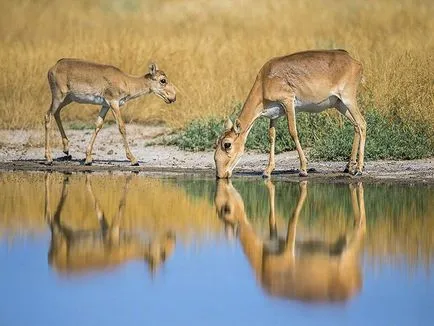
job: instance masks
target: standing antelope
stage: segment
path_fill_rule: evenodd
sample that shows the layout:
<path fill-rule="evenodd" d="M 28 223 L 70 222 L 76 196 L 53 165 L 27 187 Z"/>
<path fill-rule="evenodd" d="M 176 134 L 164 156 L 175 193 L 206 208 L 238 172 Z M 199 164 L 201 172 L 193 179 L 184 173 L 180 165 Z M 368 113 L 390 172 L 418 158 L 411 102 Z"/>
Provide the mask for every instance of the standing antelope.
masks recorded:
<path fill-rule="evenodd" d="M 296 240 L 296 228 L 299 216 L 307 196 L 307 181 L 300 182 L 300 194 L 295 208 L 288 224 L 286 237 L 282 239 L 278 235 L 275 214 L 275 188 L 269 179 L 267 183 L 270 207 L 269 218 L 270 240 L 265 240 L 256 234 L 246 215 L 243 199 L 232 185 L 230 180 L 218 180 L 215 202 L 219 218 L 225 223 L 225 227 L 229 232 L 233 228 L 237 228 L 237 234 L 245 255 L 249 262 L 259 282 L 266 292 L 273 296 L 310 302 L 345 301 L 349 299 L 359 292 L 362 286 L 362 277 L 360 263 L 360 253 L 366 229 L 366 222 L 363 189 L 362 183 L 355 185 L 349 184 L 354 216 L 354 232 L 348 232 L 334 243 L 311 240 Z"/>
<path fill-rule="evenodd" d="M 62 138 L 63 146 L 63 151 L 66 155 L 65 159 L 71 159 L 69 152 L 69 143 L 61 122 L 60 115 L 61 109 L 72 102 L 87 104 L 103 105 L 95 124 L 96 128 L 86 151 L 85 165 L 92 165 L 92 150 L 96 136 L 102 127 L 108 110 L 111 109 L 122 136 L 127 157 L 133 165 L 138 165 L 138 161 L 130 151 L 126 137 L 126 128 L 120 112 L 120 107 L 130 100 L 146 94 L 153 93 L 160 97 L 168 104 L 176 101 L 176 93 L 174 85 L 170 83 L 164 72 L 158 69 L 156 64 L 150 64 L 148 73 L 143 76 L 133 76 L 125 73 L 113 66 L 94 63 L 76 59 L 60 59 L 48 72 L 48 79 L 52 95 L 52 103 L 45 117 L 45 157 L 48 164 L 52 164 L 52 159 L 49 135 L 52 114 L 54 116 Z"/>
<path fill-rule="evenodd" d="M 271 59 L 262 67 L 238 117 L 233 124 L 229 118 L 225 125 L 225 131 L 218 140 L 215 152 L 216 176 L 220 178 L 229 178 L 244 151 L 245 142 L 253 124 L 258 117 L 263 116 L 270 119 L 269 135 L 270 143 L 269 163 L 263 174 L 267 178 L 275 168 L 274 154 L 276 133 L 275 128 L 276 119 L 283 116 L 287 116 L 289 133 L 294 141 L 299 155 L 300 165 L 300 176 L 307 176 L 307 161 L 298 138 L 295 117 L 297 112 L 306 112 L 317 113 L 329 108 L 335 108 L 349 119 L 354 126 L 355 134 L 350 159 L 344 171 L 357 175 L 362 174 L 366 136 L 366 123 L 358 107 L 356 99 L 357 88 L 362 78 L 362 65 L 351 57 L 345 50 L 316 50 L 296 53 L 286 56 Z M 357 151 L 359 155 L 356 163 Z"/>

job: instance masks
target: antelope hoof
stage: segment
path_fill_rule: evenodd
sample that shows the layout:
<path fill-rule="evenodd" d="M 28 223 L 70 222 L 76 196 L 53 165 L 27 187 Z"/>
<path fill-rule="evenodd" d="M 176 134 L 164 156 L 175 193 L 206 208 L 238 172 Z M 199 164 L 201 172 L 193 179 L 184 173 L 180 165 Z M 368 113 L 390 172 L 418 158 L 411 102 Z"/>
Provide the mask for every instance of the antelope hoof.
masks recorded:
<path fill-rule="evenodd" d="M 93 162 L 91 161 L 87 161 L 87 159 L 84 163 L 85 166 L 91 166 Z"/>
<path fill-rule="evenodd" d="M 134 161 L 136 162 L 131 162 L 131 166 L 139 166 L 139 165 L 138 161 Z"/>
<path fill-rule="evenodd" d="M 345 173 L 354 174 L 355 172 L 355 167 L 356 163 L 355 162 L 351 163 L 351 162 L 347 164 L 343 172 Z"/>
<path fill-rule="evenodd" d="M 306 171 L 302 170 L 299 172 L 299 176 L 302 177 L 308 177 L 308 173 Z"/>
<path fill-rule="evenodd" d="M 53 166 L 53 161 L 51 160 L 47 160 L 45 163 L 45 165 L 51 166 L 52 164 Z"/>
<path fill-rule="evenodd" d="M 349 174 L 354 175 L 358 172 L 353 168 L 352 169 L 348 167 L 347 166 L 344 170 L 344 173 L 348 173 Z"/>
<path fill-rule="evenodd" d="M 271 175 L 272 174 L 267 171 L 264 171 L 262 175 L 262 178 L 265 179 L 266 179 L 270 178 Z"/>
<path fill-rule="evenodd" d="M 70 155 L 66 155 L 64 156 L 59 158 L 56 160 L 63 161 L 68 161 L 72 160 L 72 156 Z"/>
<path fill-rule="evenodd" d="M 357 170 L 353 172 L 352 175 L 356 177 L 358 177 L 362 176 L 363 172 L 362 174 L 362 171 Z"/>

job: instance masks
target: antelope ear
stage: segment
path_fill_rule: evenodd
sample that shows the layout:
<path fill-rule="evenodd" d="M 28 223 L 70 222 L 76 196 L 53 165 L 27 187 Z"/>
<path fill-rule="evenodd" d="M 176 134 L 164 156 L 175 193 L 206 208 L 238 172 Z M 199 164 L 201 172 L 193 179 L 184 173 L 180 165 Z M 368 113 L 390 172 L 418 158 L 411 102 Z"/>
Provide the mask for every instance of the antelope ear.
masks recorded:
<path fill-rule="evenodd" d="M 149 66 L 149 71 L 150 75 L 154 77 L 158 69 L 157 65 L 155 63 L 151 63 Z"/>
<path fill-rule="evenodd" d="M 238 118 L 237 120 L 236 118 L 235 123 L 233 127 L 234 132 L 238 135 L 240 134 L 242 130 L 241 128 L 241 124 Z"/>
<path fill-rule="evenodd" d="M 230 118 L 228 118 L 225 123 L 224 126 L 224 127 L 226 131 L 230 130 L 233 126 L 233 123 Z"/>

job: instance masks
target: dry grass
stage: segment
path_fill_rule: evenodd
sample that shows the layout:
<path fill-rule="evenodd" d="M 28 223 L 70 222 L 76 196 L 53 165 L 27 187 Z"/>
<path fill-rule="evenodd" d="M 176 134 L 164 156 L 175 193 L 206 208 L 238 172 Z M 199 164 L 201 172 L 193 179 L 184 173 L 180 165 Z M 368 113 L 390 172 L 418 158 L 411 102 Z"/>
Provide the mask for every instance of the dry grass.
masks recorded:
<path fill-rule="evenodd" d="M 363 100 L 369 98 L 378 110 L 394 112 L 406 120 L 427 120 L 434 125 L 434 41 L 434 6 L 431 0 L 375 1 L 356 0 L 351 2 L 340 0 L 325 3 L 321 0 L 266 1 L 228 0 L 195 1 L 179 0 L 140 1 L 136 0 L 64 1 L 21 0 L 13 1 L 0 0 L 3 12 L 0 27 L 0 128 L 20 128 L 41 127 L 43 115 L 51 102 L 46 77 L 47 70 L 61 57 L 77 57 L 99 62 L 113 64 L 130 73 L 141 74 L 145 72 L 150 61 L 155 60 L 179 88 L 179 101 L 170 107 L 154 96 L 129 103 L 123 112 L 127 121 L 146 122 L 164 122 L 173 127 L 182 127 L 190 119 L 212 115 L 221 116 L 231 112 L 234 103 L 244 100 L 259 68 L 270 57 L 313 48 L 345 48 L 364 64 L 367 86 L 363 93 Z M 98 108 L 73 105 L 64 112 L 64 119 L 94 121 Z"/>

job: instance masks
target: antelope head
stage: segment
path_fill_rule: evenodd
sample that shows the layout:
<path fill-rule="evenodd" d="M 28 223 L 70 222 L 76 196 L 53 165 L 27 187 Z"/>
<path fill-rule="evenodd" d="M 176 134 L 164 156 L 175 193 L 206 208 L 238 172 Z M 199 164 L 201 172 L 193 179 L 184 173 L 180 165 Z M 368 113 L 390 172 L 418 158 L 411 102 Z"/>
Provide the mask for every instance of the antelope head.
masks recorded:
<path fill-rule="evenodd" d="M 164 100 L 168 104 L 172 103 L 176 101 L 176 90 L 174 85 L 170 82 L 165 74 L 162 70 L 158 70 L 157 64 L 153 63 L 149 65 L 149 72 L 145 75 L 145 79 L 147 79 L 150 83 L 150 91 Z"/>
<path fill-rule="evenodd" d="M 245 138 L 241 136 L 241 131 L 240 121 L 237 119 L 234 124 L 228 117 L 228 119 L 225 124 L 225 131 L 217 141 L 216 146 L 214 157 L 216 168 L 216 178 L 231 178 L 233 168 L 235 167 L 244 151 L 245 142 Z"/>

